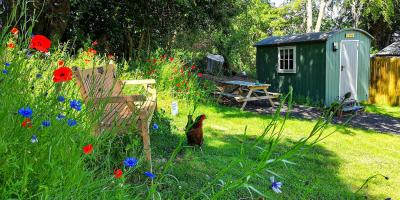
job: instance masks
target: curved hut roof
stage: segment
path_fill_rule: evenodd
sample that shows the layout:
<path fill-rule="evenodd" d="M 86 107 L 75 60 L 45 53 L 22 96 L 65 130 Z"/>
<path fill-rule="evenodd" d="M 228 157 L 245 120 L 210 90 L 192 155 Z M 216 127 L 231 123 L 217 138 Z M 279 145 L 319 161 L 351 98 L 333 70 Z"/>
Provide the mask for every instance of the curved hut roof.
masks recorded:
<path fill-rule="evenodd" d="M 297 35 L 283 36 L 275 36 L 269 37 L 255 44 L 254 46 L 258 47 L 259 46 L 270 46 L 284 44 L 289 44 L 305 42 L 309 42 L 324 41 L 328 40 L 328 38 L 334 35 L 343 31 L 358 31 L 363 33 L 372 39 L 373 39 L 373 36 L 372 36 L 367 32 L 361 29 L 349 28 L 350 29 L 333 30 L 335 31 L 325 32 L 315 32 Z"/>

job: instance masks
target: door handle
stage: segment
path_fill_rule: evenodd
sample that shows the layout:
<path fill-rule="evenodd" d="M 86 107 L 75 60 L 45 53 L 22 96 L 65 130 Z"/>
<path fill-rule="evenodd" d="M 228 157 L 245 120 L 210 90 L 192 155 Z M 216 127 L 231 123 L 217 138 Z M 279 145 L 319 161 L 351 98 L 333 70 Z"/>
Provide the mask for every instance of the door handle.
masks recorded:
<path fill-rule="evenodd" d="M 344 68 L 344 67 L 342 64 L 341 69 L 342 72 Z"/>

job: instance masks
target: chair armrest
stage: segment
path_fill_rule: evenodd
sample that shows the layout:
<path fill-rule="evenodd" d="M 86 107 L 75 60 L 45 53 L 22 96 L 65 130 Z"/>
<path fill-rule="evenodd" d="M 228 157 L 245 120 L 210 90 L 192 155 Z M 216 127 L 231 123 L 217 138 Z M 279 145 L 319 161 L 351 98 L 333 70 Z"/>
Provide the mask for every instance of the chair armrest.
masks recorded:
<path fill-rule="evenodd" d="M 94 98 L 95 103 L 96 102 L 100 101 L 104 101 L 108 103 L 123 103 L 128 102 L 145 101 L 146 99 L 146 97 L 142 95 L 132 95 L 130 96 L 118 96 L 102 97 Z"/>
<path fill-rule="evenodd" d="M 146 84 L 146 85 L 150 84 L 154 84 L 157 82 L 153 79 L 146 79 L 144 80 L 122 80 L 122 83 L 127 85 L 131 85 Z"/>

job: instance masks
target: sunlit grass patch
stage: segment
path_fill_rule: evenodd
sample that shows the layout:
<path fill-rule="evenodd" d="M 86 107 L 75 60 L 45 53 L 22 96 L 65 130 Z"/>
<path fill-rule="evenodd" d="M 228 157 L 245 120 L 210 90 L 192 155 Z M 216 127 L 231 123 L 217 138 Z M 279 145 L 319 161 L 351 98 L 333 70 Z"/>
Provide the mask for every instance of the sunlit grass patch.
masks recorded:
<path fill-rule="evenodd" d="M 391 198 L 399 198 L 396 188 L 400 186 L 399 169 L 395 166 L 400 160 L 400 153 L 397 146 L 400 141 L 400 136 L 385 134 L 379 134 L 375 132 L 336 125 L 331 125 L 327 131 L 339 130 L 332 136 L 327 138 L 314 147 L 289 160 L 297 165 L 283 164 L 276 165 L 270 169 L 279 175 L 283 184 L 282 189 L 283 193 L 272 197 L 276 199 L 287 199 L 310 198 L 333 199 L 341 198 L 348 199 L 362 199 L 364 195 L 374 199 Z M 184 155 L 189 155 L 187 159 L 179 160 L 179 165 L 173 166 L 172 171 L 179 180 L 189 181 L 198 187 L 207 181 L 205 171 L 221 169 L 231 161 L 239 152 L 243 141 L 251 141 L 260 134 L 273 116 L 240 111 L 239 108 L 231 108 L 213 104 L 201 104 L 198 109 L 198 113 L 204 113 L 208 116 L 204 123 L 205 132 L 205 145 L 202 152 L 198 149 L 186 150 Z M 295 141 L 305 136 L 313 127 L 316 121 L 291 119 L 286 122 L 284 140 L 277 153 L 282 152 Z M 186 121 L 185 113 L 190 110 L 190 106 L 179 102 L 181 115 L 173 118 L 173 122 L 177 127 L 176 134 L 180 137 L 184 137 L 182 130 Z M 379 177 L 370 182 L 368 187 L 358 194 L 354 194 L 368 177 L 380 172 L 390 177 L 389 181 Z M 268 190 L 270 183 L 262 180 L 255 180 L 254 185 Z M 195 175 L 188 180 L 183 169 L 196 170 Z M 168 110 L 171 99 L 165 98 L 161 102 L 160 106 Z M 230 193 L 234 199 L 242 195 L 249 195 L 240 193 Z M 248 138 L 243 138 L 243 132 L 247 124 Z M 196 187 L 188 187 L 186 192 L 196 192 Z M 250 157 L 249 162 L 257 162 L 257 157 Z M 227 175 L 233 176 L 237 172 L 233 171 Z M 267 172 L 262 176 L 269 176 L 273 174 Z M 224 126 L 228 129 L 220 129 Z M 198 166 L 198 169 L 192 166 Z"/>
<path fill-rule="evenodd" d="M 366 112 L 375 113 L 389 116 L 393 117 L 400 118 L 400 106 L 391 106 L 385 105 L 371 104 L 367 104 L 366 107 Z"/>

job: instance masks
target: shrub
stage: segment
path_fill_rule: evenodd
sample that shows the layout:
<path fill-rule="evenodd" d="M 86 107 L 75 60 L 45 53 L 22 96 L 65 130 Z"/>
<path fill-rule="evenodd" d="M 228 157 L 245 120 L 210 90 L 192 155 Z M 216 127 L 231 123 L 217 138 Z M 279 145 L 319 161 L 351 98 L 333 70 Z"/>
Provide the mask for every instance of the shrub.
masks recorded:
<path fill-rule="evenodd" d="M 149 79 L 147 78 L 155 79 L 157 83 L 156 85 L 158 91 L 175 98 L 183 99 L 189 102 L 203 102 L 208 101 L 208 97 L 215 88 L 214 84 L 201 78 L 203 70 L 202 66 L 197 66 L 191 61 L 190 56 L 187 52 L 177 52 L 171 55 L 163 54 L 163 50 L 158 50 L 146 59 L 142 60 L 131 61 L 130 63 L 125 63 L 121 72 L 124 79 Z"/>

